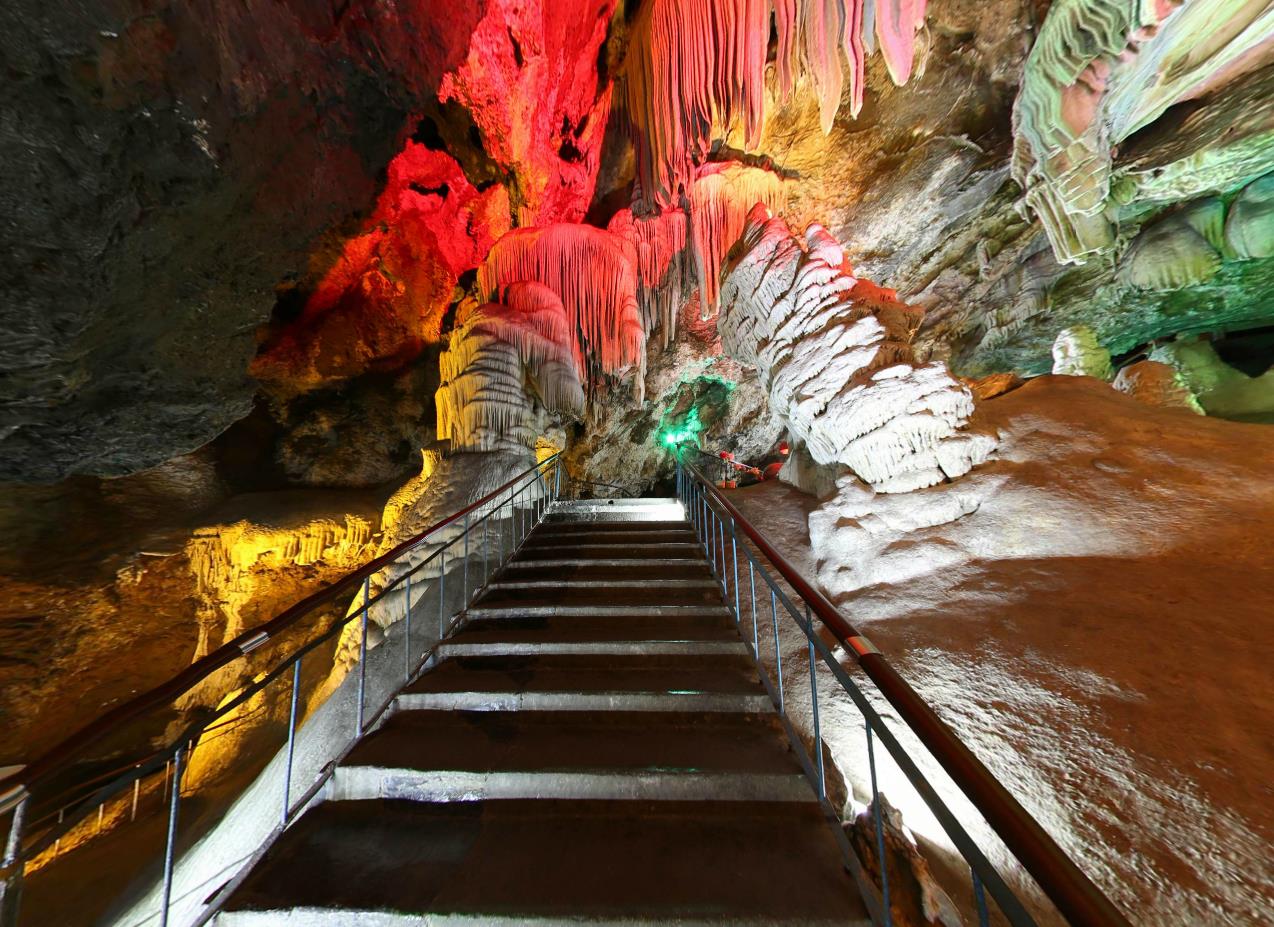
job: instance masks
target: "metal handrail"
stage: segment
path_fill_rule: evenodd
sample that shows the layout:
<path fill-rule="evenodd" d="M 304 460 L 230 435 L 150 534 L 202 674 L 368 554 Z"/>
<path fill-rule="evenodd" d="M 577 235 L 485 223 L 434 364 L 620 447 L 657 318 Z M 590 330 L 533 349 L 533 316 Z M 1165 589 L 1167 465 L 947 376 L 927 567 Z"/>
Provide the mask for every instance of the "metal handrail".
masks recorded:
<path fill-rule="evenodd" d="M 1125 917 L 901 676 L 865 635 L 858 631 L 820 591 L 810 584 L 768 541 L 700 469 L 677 454 L 677 492 L 704 541 L 715 569 L 719 546 L 723 588 L 728 589 L 725 549 L 726 527 L 720 515 L 728 519 L 731 547 L 734 553 L 734 608 L 736 621 L 742 622 L 738 576 L 737 532 L 744 534 L 805 604 L 804 620 L 781 588 L 774 583 L 744 544 L 753 590 L 754 654 L 760 659 L 756 633 L 755 583 L 751 571 L 758 566 L 771 588 L 771 613 L 780 599 L 809 639 L 811 683 L 816 650 L 867 717 L 869 759 L 872 765 L 872 788 L 876 792 L 871 736 L 874 729 L 973 868 L 975 893 L 985 919 L 984 885 L 1012 923 L 1034 923 L 886 727 L 877 714 L 814 631 L 811 616 L 819 621 L 856 661 L 909 728 L 916 735 L 1069 922 L 1084 927 L 1129 927 Z M 815 740 L 821 779 L 822 759 L 815 694 Z M 879 803 L 876 799 L 876 830 L 883 851 Z M 884 908 L 889 922 L 887 876 Z M 782 703 L 782 670 L 779 666 L 779 699 Z M 704 525 L 710 516 L 716 524 Z M 775 623 L 776 663 L 778 641 Z"/>
<path fill-rule="evenodd" d="M 244 631 L 231 641 L 187 667 L 167 681 L 115 708 L 82 727 L 18 772 L 0 781 L 0 788 L 22 787 L 30 791 L 82 750 L 122 727 L 124 723 L 171 701 L 207 679 L 216 671 L 251 652 L 294 625 L 305 615 L 355 589 L 362 582 L 434 533 L 489 503 L 532 472 L 557 461 L 559 454 L 555 454 L 522 472 L 479 500 L 450 515 L 360 567 L 291 606 L 269 621 Z"/>
<path fill-rule="evenodd" d="M 166 925 L 173 868 L 173 850 L 182 763 L 192 744 L 219 719 L 225 717 L 282 676 L 292 675 L 291 709 L 288 728 L 287 778 L 283 785 L 283 826 L 308 803 L 323 779 L 313 783 L 298 802 L 291 802 L 290 782 L 302 659 L 361 617 L 357 717 L 354 737 L 347 751 L 392 703 L 393 696 L 366 718 L 363 692 L 366 678 L 367 624 L 370 608 L 406 584 L 404 653 L 406 678 L 419 669 L 411 664 L 411 577 L 439 557 L 439 641 L 444 633 L 447 550 L 464 541 L 462 612 L 470 600 L 469 567 L 469 533 L 509 506 L 511 532 L 509 556 L 561 492 L 563 464 L 557 453 L 510 478 L 504 484 L 287 609 L 269 621 L 248 630 L 163 683 L 85 725 L 24 769 L 0 782 L 0 815 L 13 811 L 6 842 L 0 847 L 0 925 L 14 919 L 25 860 L 49 848 L 93 808 L 99 808 L 132 784 L 135 816 L 139 781 L 164 768 L 165 790 L 170 763 L 174 781 L 169 818 L 168 848 L 164 864 L 164 892 L 160 923 Z M 68 817 L 59 812 L 56 825 L 49 826 L 27 847 L 22 838 L 45 823 L 28 819 L 32 795 L 71 765 L 89 747 L 121 729 L 128 722 L 171 703 L 222 668 L 264 645 L 317 609 L 341 599 L 361 585 L 362 601 L 316 636 L 306 641 L 215 710 L 200 713 L 166 746 L 135 759 L 97 789 L 67 800 L 62 806 L 73 810 Z M 465 530 L 371 595 L 370 578 L 444 528 L 461 521 Z M 499 528 L 497 569 L 504 560 L 504 527 Z M 488 546 L 482 546 L 483 582 L 489 581 Z M 103 781 L 100 777 L 74 787 L 81 791 Z M 519 518 L 519 502 L 531 495 L 520 507 L 533 510 Z M 545 488 L 537 494 L 529 494 L 537 483 Z M 471 519 L 471 515 L 489 505 L 491 509 Z M 426 651 L 421 658 L 422 666 L 433 651 Z"/>

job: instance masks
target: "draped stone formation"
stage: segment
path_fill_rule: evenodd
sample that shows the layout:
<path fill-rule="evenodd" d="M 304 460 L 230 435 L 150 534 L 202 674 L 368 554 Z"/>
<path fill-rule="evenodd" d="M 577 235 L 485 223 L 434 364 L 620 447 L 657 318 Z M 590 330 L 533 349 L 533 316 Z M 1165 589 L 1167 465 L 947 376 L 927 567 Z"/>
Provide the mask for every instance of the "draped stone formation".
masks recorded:
<path fill-rule="evenodd" d="M 1059 262 L 1081 262 L 1087 255 L 1113 247 L 1113 231 L 1102 213 L 1109 190 L 1110 153 L 1099 112 L 1114 58 L 1153 34 L 1154 27 L 1177 6 L 1170 0 L 1143 3 L 1136 0 L 1063 0 L 1051 8 L 1027 60 L 1022 85 L 1013 110 L 1014 149 L 1012 167 L 1015 180 L 1024 188 L 1026 202 L 1041 220 Z"/>
<path fill-rule="evenodd" d="M 770 171 L 733 162 L 716 162 L 699 166 L 690 193 L 690 214 L 695 263 L 701 299 L 701 317 L 706 319 L 716 312 L 720 273 L 725 257 L 742 233 L 749 213 L 758 203 L 772 210 L 779 210 L 785 203 L 783 183 L 777 174 Z"/>
<path fill-rule="evenodd" d="M 630 209 L 621 209 L 608 222 L 608 231 L 629 241 L 635 249 L 638 273 L 637 295 L 647 338 L 658 329 L 661 333 L 661 345 L 666 348 L 675 337 L 678 311 L 684 299 L 693 288 L 691 258 L 687 248 L 687 215 L 678 209 L 647 215 L 634 215 Z"/>
<path fill-rule="evenodd" d="M 583 395 L 565 311 L 556 295 L 541 283 L 510 284 L 505 293 L 506 305 L 486 304 L 463 313 L 439 362 L 442 382 L 436 394 L 439 440 L 450 440 L 452 451 L 492 451 L 504 446 L 532 447 L 544 428 L 543 411 L 579 416 L 583 411 Z"/>
<path fill-rule="evenodd" d="M 793 236 L 784 221 L 758 206 L 751 212 L 744 235 L 723 279 L 718 327 L 725 350 L 741 362 L 758 368 L 772 411 L 801 440 L 817 463 L 846 465 L 878 492 L 905 492 L 960 476 L 985 459 L 996 445 L 992 437 L 962 431 L 974 409 L 972 396 L 941 363 L 916 364 L 910 344 L 921 318 L 922 311 L 898 301 L 894 293 L 854 277 L 839 243 L 819 225 L 809 226 L 802 241 Z"/>
<path fill-rule="evenodd" d="M 634 385 L 640 400 L 645 359 L 645 327 L 637 302 L 637 251 L 630 241 L 616 234 L 586 225 L 557 224 L 543 227 L 517 229 L 505 235 L 493 247 L 478 272 L 478 286 L 484 299 L 494 299 L 502 288 L 521 281 L 541 282 L 557 295 L 565 309 L 571 346 L 579 366 L 591 387 L 599 374 L 621 375 L 633 369 L 637 372 Z"/>
<path fill-rule="evenodd" d="M 1089 376 L 1109 382 L 1114 376 L 1110 352 L 1101 343 L 1097 335 L 1091 327 L 1083 324 L 1059 330 L 1052 349 L 1053 360 L 1052 373 L 1056 375 L 1077 376 Z"/>
<path fill-rule="evenodd" d="M 439 440 L 450 441 L 450 454 L 425 453 L 421 475 L 402 488 L 386 507 L 380 554 L 520 474 L 534 463 L 537 440 L 550 427 L 550 414 L 575 418 L 583 414 L 584 400 L 569 321 L 561 300 L 545 284 L 518 281 L 503 289 L 504 304 L 462 304 L 449 346 L 440 357 L 441 384 L 436 394 Z M 374 597 L 408 570 L 417 567 L 464 529 L 460 523 L 447 526 L 372 577 L 369 586 Z M 383 630 L 405 615 L 407 587 L 401 583 L 369 611 L 369 647 L 383 641 Z M 335 680 L 354 663 L 360 646 L 358 621 L 349 623 L 341 633 Z M 435 559 L 413 573 L 413 600 L 419 599 L 438 576 L 442 564 Z M 483 545 L 495 548 L 491 524 L 471 536 L 469 550 L 480 552 Z M 523 505 L 539 499 L 543 487 L 533 482 L 524 489 Z M 348 614 L 361 608 L 361 599 L 355 597 Z M 487 509 L 473 512 L 475 523 Z"/>
<path fill-rule="evenodd" d="M 856 116 L 863 102 L 864 62 L 875 33 L 893 81 L 902 84 L 911 76 L 915 32 L 923 25 L 926 0 L 653 0 L 643 5 L 632 27 L 628 57 L 626 102 L 637 155 L 639 196 L 647 205 L 670 206 L 691 186 L 694 167 L 705 159 L 714 130 L 741 125 L 746 148 L 754 151 L 760 142 L 764 118 L 764 79 L 771 12 L 778 36 L 776 79 L 781 97 L 789 98 L 798 74 L 804 73 L 819 101 L 823 132 L 829 132 L 843 91 L 842 51 L 849 63 L 851 114 Z"/>
<path fill-rule="evenodd" d="M 1014 148 L 1012 163 L 1013 178 L 1023 187 L 1025 202 L 1042 223 L 1059 263 L 1080 263 L 1115 248 L 1115 230 L 1108 214 L 1112 192 L 1112 148 L 1163 114 L 1172 104 L 1206 95 L 1241 74 L 1261 66 L 1274 39 L 1274 13 L 1268 6 L 1235 0 L 1203 0 L 1187 4 L 1176 0 L 1059 0 L 1051 6 L 1027 59 L 1013 114 Z"/>

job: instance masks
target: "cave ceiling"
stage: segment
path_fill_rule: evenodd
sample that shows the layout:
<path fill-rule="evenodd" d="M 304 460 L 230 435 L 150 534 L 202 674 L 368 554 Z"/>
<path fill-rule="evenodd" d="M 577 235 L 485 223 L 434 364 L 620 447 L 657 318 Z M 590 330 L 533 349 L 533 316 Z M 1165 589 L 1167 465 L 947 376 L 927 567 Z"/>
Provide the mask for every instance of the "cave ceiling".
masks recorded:
<path fill-rule="evenodd" d="M 13 0 L 0 9 L 0 186 L 4 199 L 0 369 L 0 480 L 51 483 L 76 474 L 110 478 L 144 470 L 217 441 L 251 446 L 256 472 L 287 486 L 378 486 L 412 470 L 435 428 L 439 377 L 450 335 L 494 330 L 505 286 L 527 280 L 555 292 L 565 326 L 532 358 L 524 334 L 503 362 L 511 376 L 569 356 L 591 407 L 630 409 L 611 422 L 594 410 L 584 420 L 652 440 L 665 400 L 701 374 L 714 382 L 742 377 L 709 330 L 727 257 L 757 201 L 798 229 L 817 221 L 844 245 L 844 265 L 926 311 L 914 341 L 919 360 L 946 361 L 957 375 L 1047 372 L 1058 330 L 1084 324 L 1117 356 L 1181 334 L 1254 329 L 1274 323 L 1270 172 L 1274 167 L 1274 21 L 1271 4 L 1233 0 L 1139 3 L 1104 0 L 956 0 L 813 3 L 806 0 L 519 0 L 184 3 L 144 0 L 78 3 Z"/>

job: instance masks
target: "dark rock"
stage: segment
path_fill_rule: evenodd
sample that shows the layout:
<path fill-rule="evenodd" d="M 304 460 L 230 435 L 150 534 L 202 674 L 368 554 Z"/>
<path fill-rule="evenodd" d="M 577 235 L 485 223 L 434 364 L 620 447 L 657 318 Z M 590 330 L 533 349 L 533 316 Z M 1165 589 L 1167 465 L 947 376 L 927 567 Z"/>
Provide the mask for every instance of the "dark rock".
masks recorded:
<path fill-rule="evenodd" d="M 50 482 L 75 473 L 120 476 L 201 446 L 250 411 L 254 385 L 245 373 L 256 346 L 253 330 L 270 316 L 277 281 L 305 266 L 307 247 L 324 228 L 372 205 L 388 161 L 417 124 L 407 116 L 434 95 L 442 74 L 462 57 L 485 3 L 464 3 L 443 16 L 412 0 L 357 0 L 340 8 L 319 0 L 203 4 L 119 0 L 79 3 L 16 0 L 0 9 L 0 209 L 0 249 L 7 255 L 0 285 L 0 479 Z"/>

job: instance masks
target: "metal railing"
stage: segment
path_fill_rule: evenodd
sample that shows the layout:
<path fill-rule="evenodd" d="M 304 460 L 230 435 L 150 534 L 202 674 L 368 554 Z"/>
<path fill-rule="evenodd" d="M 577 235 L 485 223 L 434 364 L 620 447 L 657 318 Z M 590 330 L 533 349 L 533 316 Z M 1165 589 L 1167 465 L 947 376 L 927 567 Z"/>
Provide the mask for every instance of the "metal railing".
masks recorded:
<path fill-rule="evenodd" d="M 392 596 L 403 593 L 403 681 L 409 681 L 433 656 L 436 646 L 562 492 L 566 474 L 557 453 L 380 556 L 197 661 L 177 676 L 89 723 L 15 775 L 0 783 L 0 824 L 8 814 L 9 824 L 0 862 L 0 927 L 17 925 L 26 864 L 51 848 L 55 854 L 66 835 L 96 814 L 99 829 L 108 806 L 135 820 L 144 789 L 149 798 L 161 798 L 166 819 L 158 925 L 168 927 L 171 906 L 183 772 L 201 738 L 233 720 L 233 714 L 261 697 L 278 679 L 290 683 L 284 767 L 275 837 L 315 797 L 341 759 L 389 707 L 401 686 L 390 685 L 388 698 L 378 705 L 366 706 L 369 611 Z M 296 744 L 304 658 L 338 636 L 354 621 L 359 622 L 357 672 L 357 702 L 350 739 L 304 788 L 292 782 Z M 218 700 L 216 709 L 200 711 L 161 747 L 108 772 L 88 779 L 75 775 L 83 762 L 112 737 L 128 732 L 127 724 L 173 708 L 176 701 L 202 684 L 216 684 L 215 674 L 237 664 L 253 681 Z M 279 637 L 322 610 L 341 605 L 353 598 L 343 615 L 297 646 L 273 656 L 267 668 L 250 667 L 243 661 L 269 643 L 293 644 Z M 413 628 L 412 610 L 424 604 L 412 594 L 413 578 L 436 563 L 437 621 L 424 630 Z M 448 557 L 461 585 L 458 609 L 448 608 L 447 587 Z M 373 595 L 371 578 L 395 565 L 403 569 Z M 410 554 L 432 541 L 438 547 L 412 565 Z M 412 648 L 413 631 L 422 645 L 418 659 Z"/>
<path fill-rule="evenodd" d="M 1035 921 L 877 712 L 871 702 L 816 631 L 815 619 L 832 634 L 979 812 L 1068 923 L 1085 927 L 1128 927 L 1128 921 L 900 675 L 870 641 L 847 621 L 832 603 L 783 558 L 698 467 L 677 455 L 676 491 L 700 540 L 739 628 L 791 736 L 794 732 L 786 711 L 787 691 L 780 645 L 779 622 L 785 612 L 805 636 L 812 715 L 813 758 L 798 735 L 790 738 L 801 747 L 801 761 L 821 800 L 827 802 L 826 776 L 816 671 L 821 660 L 863 715 L 881 887 L 867 884 L 861 869 L 855 874 L 876 923 L 892 927 L 890 892 L 876 760 L 876 741 L 880 742 L 924 801 L 969 866 L 973 899 L 981 927 L 990 923 L 989 895 L 1009 925 L 1035 925 Z M 758 577 L 763 601 L 768 593 L 776 679 L 771 679 L 764 663 L 757 605 Z M 767 567 L 767 562 L 801 602 L 800 608 Z M 747 569 L 746 586 L 740 580 L 740 560 Z M 751 641 L 747 641 L 745 613 L 750 614 Z"/>

